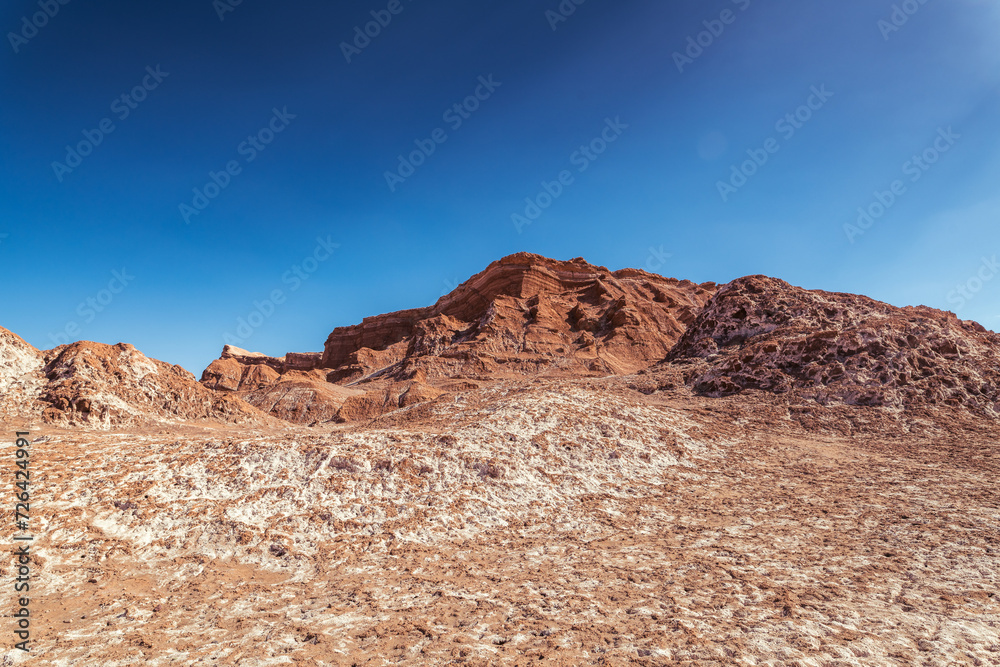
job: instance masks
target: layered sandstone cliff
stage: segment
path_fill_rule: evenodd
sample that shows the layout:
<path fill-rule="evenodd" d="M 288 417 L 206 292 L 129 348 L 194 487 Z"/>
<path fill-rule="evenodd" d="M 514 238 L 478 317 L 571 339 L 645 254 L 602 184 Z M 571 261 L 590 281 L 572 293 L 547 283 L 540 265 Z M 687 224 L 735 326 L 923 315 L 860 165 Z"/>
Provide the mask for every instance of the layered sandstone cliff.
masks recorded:
<path fill-rule="evenodd" d="M 662 360 L 716 289 L 714 282 L 701 285 L 630 269 L 613 272 L 580 259 L 561 261 L 521 252 L 497 261 L 431 306 L 370 317 L 357 325 L 335 329 L 328 338 L 322 354 L 270 357 L 227 346 L 219 360 L 210 364 L 201 381 L 212 389 L 235 393 L 251 404 L 284 420 L 306 423 L 332 418 L 338 421 L 354 421 L 436 398 L 455 380 L 478 382 L 529 376 L 601 376 L 634 372 Z"/>
<path fill-rule="evenodd" d="M 332 380 L 356 379 L 389 367 L 394 374 L 409 376 L 422 369 L 429 377 L 453 377 L 493 378 L 556 371 L 578 374 L 618 374 L 637 371 L 663 358 L 714 291 L 715 283 L 700 285 L 631 269 L 613 271 L 589 264 L 581 258 L 561 262 L 525 252 L 500 259 L 441 299 L 433 306 L 367 318 L 359 325 L 334 329 L 326 342 L 321 366 L 334 370 Z"/>

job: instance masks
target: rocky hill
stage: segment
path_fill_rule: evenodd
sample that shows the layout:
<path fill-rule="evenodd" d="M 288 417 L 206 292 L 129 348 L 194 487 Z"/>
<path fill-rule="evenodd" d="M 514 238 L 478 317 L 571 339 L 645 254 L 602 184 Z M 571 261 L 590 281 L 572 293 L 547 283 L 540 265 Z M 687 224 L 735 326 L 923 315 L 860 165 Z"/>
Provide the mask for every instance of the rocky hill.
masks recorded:
<path fill-rule="evenodd" d="M 814 405 L 879 406 L 892 409 L 950 405 L 990 419 L 1000 416 L 1000 337 L 953 314 L 925 307 L 898 308 L 863 296 L 805 290 L 765 276 L 746 276 L 720 288 L 713 283 L 698 285 L 629 269 L 612 272 L 579 259 L 563 262 L 521 252 L 494 263 L 430 307 L 376 316 L 330 333 L 323 352 L 274 358 L 230 348 L 206 370 L 201 382 L 216 390 L 230 391 L 275 417 L 301 423 L 362 420 L 436 397 L 442 393 L 518 377 L 589 377 L 632 374 L 648 369 L 682 378 L 661 382 L 659 389 L 685 386 L 698 395 L 718 397 L 756 390 Z"/>
<path fill-rule="evenodd" d="M 5 415 L 40 415 L 45 421 L 103 427 L 170 419 L 251 422 L 269 417 L 304 425 L 365 420 L 463 391 L 526 378 L 584 378 L 646 374 L 646 379 L 632 384 L 643 392 L 682 391 L 712 398 L 757 391 L 808 406 L 867 406 L 899 411 L 934 406 L 991 419 L 1000 418 L 1000 336 L 952 314 L 925 307 L 898 308 L 863 296 L 806 290 L 764 275 L 741 278 L 721 287 L 661 277 L 634 269 L 611 271 L 578 259 L 562 261 L 521 253 L 498 260 L 431 306 L 370 317 L 356 325 L 334 329 L 321 351 L 272 357 L 227 346 L 198 382 L 182 368 L 147 358 L 127 344 L 112 346 L 81 342 L 42 352 L 3 329 L 0 338 L 0 387 Z"/>
<path fill-rule="evenodd" d="M 714 292 L 715 283 L 700 285 L 631 269 L 612 271 L 579 259 L 559 261 L 523 252 L 500 259 L 440 299 L 434 306 L 367 318 L 359 325 L 335 329 L 326 340 L 321 366 L 332 371 L 332 381 L 357 380 L 378 372 L 407 379 L 422 370 L 429 380 L 439 377 L 489 379 L 540 374 L 599 375 L 632 373 L 663 358 Z"/>
<path fill-rule="evenodd" d="M 38 664 L 417 665 L 1000 665 L 1000 557 L 996 481 L 1000 472 L 997 335 L 929 307 L 898 308 L 860 296 L 805 290 L 768 277 L 744 277 L 721 288 L 522 255 L 500 261 L 430 308 L 381 316 L 333 332 L 323 352 L 271 357 L 228 346 L 197 383 L 187 371 L 147 358 L 130 346 L 77 343 L 42 352 L 0 329 L 0 419 L 21 409 L 17 423 L 46 420 L 31 429 L 31 651 Z M 18 562 L 0 562 L 0 577 L 16 578 Z M 28 659 L 8 644 L 4 665 Z"/>
<path fill-rule="evenodd" d="M 24 418 L 32 413 L 35 399 L 40 395 L 45 379 L 42 369 L 44 364 L 41 352 L 10 331 L 0 327 L 0 415 L 8 415 L 12 418 Z"/>
<path fill-rule="evenodd" d="M 364 391 L 328 382 L 324 371 L 318 369 L 322 354 L 289 354 L 283 357 L 271 357 L 226 345 L 220 358 L 212 363 L 203 373 L 201 383 L 212 390 L 237 397 L 278 418 L 295 423 L 311 424 L 334 420 L 345 403 L 351 397 L 363 395 Z"/>
<path fill-rule="evenodd" d="M 647 367 L 663 359 L 717 288 L 713 282 L 700 285 L 631 269 L 612 271 L 579 259 L 560 261 L 520 252 L 495 262 L 431 306 L 370 317 L 357 325 L 335 329 L 327 339 L 322 354 L 289 354 L 284 357 L 268 357 L 230 347 L 203 374 L 202 383 L 215 390 L 235 392 L 253 405 L 284 419 L 306 424 L 334 414 L 340 422 L 369 417 L 435 397 L 444 390 L 507 378 L 530 377 L 581 377 L 627 374 Z"/>
<path fill-rule="evenodd" d="M 89 342 L 78 342 L 41 352 L 5 329 L 0 329 L 0 415 L 13 422 L 22 423 L 41 421 L 48 424 L 97 428 L 140 426 L 173 421 L 203 421 L 219 423 L 264 424 L 270 421 L 267 416 L 245 402 L 210 390 L 197 382 L 195 377 L 183 368 L 148 358 L 129 344 L 108 345 Z"/>
<path fill-rule="evenodd" d="M 668 364 L 685 364 L 690 386 L 697 392 L 714 398 L 756 389 L 777 394 L 791 393 L 822 405 L 839 404 L 901 408 L 930 405 L 951 406 L 996 419 L 1000 410 L 1000 337 L 974 322 L 959 320 L 954 314 L 925 307 L 898 308 L 862 296 L 805 290 L 773 278 L 754 276 L 738 279 L 720 289 L 704 308 L 669 355 Z"/>

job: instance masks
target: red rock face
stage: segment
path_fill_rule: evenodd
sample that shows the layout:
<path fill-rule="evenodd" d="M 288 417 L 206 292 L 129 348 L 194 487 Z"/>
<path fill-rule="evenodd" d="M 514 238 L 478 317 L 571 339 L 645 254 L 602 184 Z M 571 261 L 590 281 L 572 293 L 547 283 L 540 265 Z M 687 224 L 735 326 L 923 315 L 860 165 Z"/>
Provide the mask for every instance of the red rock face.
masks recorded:
<path fill-rule="evenodd" d="M 346 388 L 327 382 L 324 373 L 316 370 L 321 357 L 321 353 L 305 354 L 290 353 L 282 357 L 271 357 L 226 345 L 220 358 L 212 363 L 203 373 L 201 383 L 210 389 L 231 395 L 273 416 L 290 422 L 306 424 L 331 421 L 337 416 L 338 411 L 347 399 L 363 392 Z"/>
<path fill-rule="evenodd" d="M 243 389 L 255 389 L 271 384 L 278 379 L 285 368 L 285 358 L 268 357 L 259 353 L 251 353 L 234 346 L 226 345 L 220 358 L 212 363 L 202 374 L 201 383 L 211 389 L 223 391 L 237 391 Z"/>
<path fill-rule="evenodd" d="M 695 391 L 710 396 L 725 396 L 754 388 L 778 394 L 789 393 L 824 404 L 837 403 L 898 408 L 925 405 L 956 405 L 980 414 L 996 417 L 1000 407 L 1000 337 L 974 322 L 960 321 L 954 314 L 925 307 L 898 308 L 861 296 L 804 290 L 773 278 L 754 276 L 738 279 L 720 289 L 681 338 L 669 357 L 671 364 L 694 364 L 686 373 Z"/>
<path fill-rule="evenodd" d="M 229 347 L 205 372 L 201 381 L 212 389 L 237 392 L 245 400 L 277 417 L 302 424 L 335 413 L 337 421 L 355 421 L 430 399 L 442 393 L 432 386 L 456 379 L 484 381 L 546 374 L 560 376 L 599 376 L 634 372 L 662 360 L 716 288 L 714 283 L 698 285 L 630 269 L 613 272 L 578 259 L 563 262 L 521 252 L 497 261 L 432 306 L 366 318 L 361 324 L 333 330 L 321 355 L 288 355 L 276 359 Z M 297 371 L 297 392 L 283 387 Z M 343 386 L 340 392 L 330 393 L 330 386 Z M 283 397 L 279 408 L 274 396 Z M 322 369 L 324 376 L 312 375 Z"/>
<path fill-rule="evenodd" d="M 665 278 L 632 269 L 612 272 L 581 260 L 557 261 L 521 252 L 494 263 L 430 307 L 366 318 L 361 324 L 333 330 L 322 353 L 291 353 L 278 358 L 229 347 L 206 369 L 199 385 L 185 370 L 146 358 L 129 345 L 73 344 L 42 353 L 7 331 L 0 329 L 2 412 L 7 415 L 40 413 L 46 420 L 106 427 L 165 419 L 231 421 L 262 419 L 263 413 L 297 424 L 359 421 L 447 398 L 446 394 L 529 378 L 579 378 L 633 374 L 648 369 L 647 380 L 632 382 L 645 393 L 685 386 L 706 397 L 719 397 L 756 390 L 810 404 L 904 408 L 931 406 L 962 408 L 965 414 L 1000 417 L 1000 336 L 948 313 L 924 307 L 898 308 L 861 296 L 805 290 L 763 275 L 741 278 L 721 288 Z"/>
<path fill-rule="evenodd" d="M 716 288 L 714 283 L 698 285 L 631 269 L 612 272 L 579 259 L 559 261 L 521 252 L 494 263 L 430 307 L 367 318 L 359 325 L 335 329 L 327 340 L 321 366 L 331 370 L 331 381 L 355 380 L 380 371 L 403 379 L 423 370 L 428 379 L 449 378 L 493 379 L 543 373 L 608 375 L 633 372 L 662 360 Z"/>

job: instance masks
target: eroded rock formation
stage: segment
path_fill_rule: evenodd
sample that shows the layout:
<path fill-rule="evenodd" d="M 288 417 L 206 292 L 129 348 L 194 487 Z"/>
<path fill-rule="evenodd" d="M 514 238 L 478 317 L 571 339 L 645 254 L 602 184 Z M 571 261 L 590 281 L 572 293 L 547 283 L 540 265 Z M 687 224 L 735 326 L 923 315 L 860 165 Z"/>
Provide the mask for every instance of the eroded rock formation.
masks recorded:
<path fill-rule="evenodd" d="M 633 372 L 656 363 L 665 356 L 717 287 L 712 283 L 701 285 L 629 269 L 613 272 L 580 259 L 557 261 L 523 252 L 498 260 L 431 306 L 370 317 L 357 325 L 335 329 L 328 338 L 322 354 L 270 357 L 227 346 L 222 356 L 205 371 L 201 381 L 210 388 L 233 392 L 272 415 L 302 424 L 330 417 L 340 421 L 353 421 L 433 399 L 448 389 L 449 382 L 460 379 L 476 382 L 528 376 L 600 376 Z"/>
<path fill-rule="evenodd" d="M 129 344 L 108 345 L 89 342 L 79 342 L 46 351 L 39 351 L 5 329 L 0 329 L 0 412 L 10 420 L 23 421 L 39 420 L 51 424 L 97 428 L 144 426 L 159 422 L 182 421 L 245 424 L 267 424 L 270 418 L 245 402 L 213 391 L 198 383 L 193 375 L 182 368 L 148 358 Z"/>
<path fill-rule="evenodd" d="M 899 408 L 921 405 L 951 405 L 994 417 L 1000 409 L 1000 337 L 974 322 L 959 320 L 954 314 L 921 306 L 899 308 L 862 296 L 805 290 L 773 278 L 754 276 L 738 279 L 720 289 L 681 338 L 669 357 L 670 363 L 693 363 L 688 375 L 694 391 L 716 397 L 757 389 L 779 394 L 790 392 L 821 404 L 838 403 Z"/>
<path fill-rule="evenodd" d="M 714 291 L 715 283 L 700 285 L 630 269 L 613 272 L 580 259 L 560 261 L 520 252 L 495 262 L 431 306 L 368 318 L 358 325 L 335 329 L 327 339 L 321 363 L 333 381 L 356 380 L 381 371 L 394 377 L 409 378 L 422 369 L 428 379 L 461 377 L 483 379 L 552 373 L 608 375 L 634 372 L 663 358 Z"/>
<path fill-rule="evenodd" d="M 536 293 L 524 293 L 509 276 L 481 313 L 425 310 L 423 318 L 384 316 L 387 334 L 342 329 L 337 338 L 376 345 L 352 350 L 337 368 L 322 367 L 323 354 L 268 357 L 229 347 L 198 384 L 181 369 L 145 358 L 130 346 L 80 343 L 43 352 L 0 329 L 0 408 L 19 401 L 52 421 L 31 429 L 31 650 L 47 664 L 215 664 L 720 665 L 741 664 L 936 665 L 996 664 L 1000 653 L 997 500 L 999 420 L 994 418 L 1000 340 L 977 325 L 928 308 L 895 308 L 863 297 L 808 291 L 756 275 L 732 282 L 696 309 L 660 311 L 637 295 L 661 280 L 623 271 L 597 277 L 613 294 L 591 300 L 593 284 L 532 278 Z M 140 422 L 152 425 L 110 434 L 68 427 Z M 587 354 L 565 341 L 584 332 L 594 339 Z M 249 404 L 316 427 L 302 427 L 264 415 Z M 13 580 L 20 564 L 9 558 L 0 574 Z M 590 362 L 613 358 L 623 365 L 591 370 Z M 242 424 L 223 424 L 227 412 L 248 417 Z M 5 665 L 24 659 L 9 645 Z"/>
<path fill-rule="evenodd" d="M 0 387 L 4 414 L 42 414 L 46 420 L 106 427 L 163 419 L 238 421 L 260 419 L 265 414 L 289 422 L 308 425 L 360 421 L 446 398 L 451 393 L 524 378 L 583 378 L 653 373 L 632 385 L 647 393 L 682 388 L 713 398 L 759 390 L 804 404 L 884 407 L 897 410 L 922 406 L 951 406 L 985 418 L 1000 418 L 1000 336 L 952 314 L 921 306 L 899 308 L 862 296 L 805 290 L 773 278 L 751 275 L 721 287 L 666 278 L 633 269 L 610 271 L 578 259 L 563 262 L 521 252 L 493 263 L 432 306 L 371 317 L 356 325 L 333 330 L 322 351 L 273 357 L 228 346 L 197 382 L 183 369 L 147 358 L 130 346 L 77 343 L 42 353 L 6 330 L 0 330 Z"/>

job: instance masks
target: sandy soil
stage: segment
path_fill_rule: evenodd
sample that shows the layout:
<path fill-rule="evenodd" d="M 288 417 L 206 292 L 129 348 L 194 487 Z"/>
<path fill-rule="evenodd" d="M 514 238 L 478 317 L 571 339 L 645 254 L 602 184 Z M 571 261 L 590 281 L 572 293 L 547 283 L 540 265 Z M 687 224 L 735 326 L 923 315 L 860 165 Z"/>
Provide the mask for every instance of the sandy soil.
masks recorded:
<path fill-rule="evenodd" d="M 257 431 L 186 426 L 125 433 L 36 429 L 32 466 L 32 532 L 36 535 L 32 603 L 34 650 L 29 660 L 39 665 L 459 665 L 1000 665 L 1000 502 L 996 440 L 987 432 L 846 434 L 805 429 L 782 406 L 748 412 L 740 399 L 704 399 L 664 391 L 649 397 L 616 381 L 526 381 L 452 395 L 363 425 Z M 8 634 L 2 664 L 25 662 Z M 13 579 L 13 560 L 7 558 L 0 577 Z"/>

